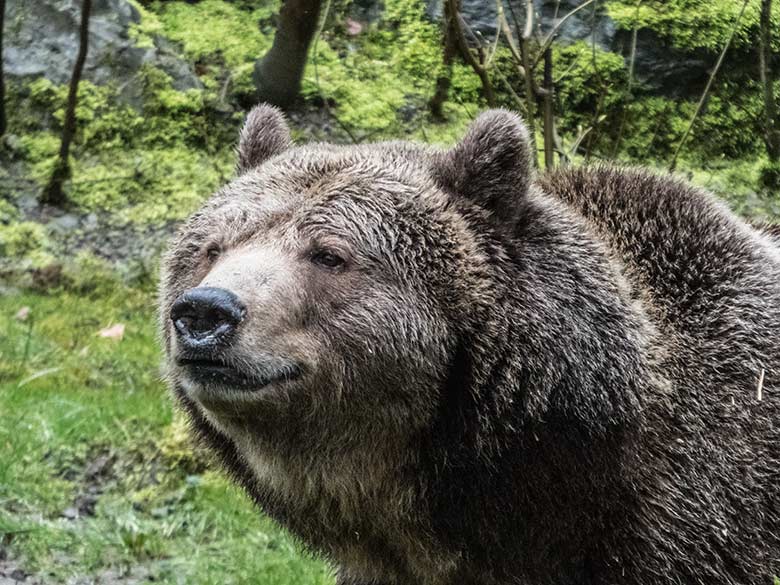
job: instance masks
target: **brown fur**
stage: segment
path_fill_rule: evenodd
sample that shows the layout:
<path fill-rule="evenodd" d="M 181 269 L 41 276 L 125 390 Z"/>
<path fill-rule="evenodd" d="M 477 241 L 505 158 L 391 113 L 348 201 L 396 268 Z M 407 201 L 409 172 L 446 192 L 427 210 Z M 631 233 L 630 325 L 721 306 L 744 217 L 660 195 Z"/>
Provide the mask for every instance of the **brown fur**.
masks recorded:
<path fill-rule="evenodd" d="M 250 115 L 239 146 L 239 177 L 211 199 L 182 229 L 167 258 L 161 292 L 161 314 L 172 388 L 198 434 L 220 454 L 226 467 L 266 512 L 338 567 L 339 584 L 535 584 L 768 583 L 780 570 L 780 341 L 780 252 L 769 238 L 743 223 L 707 194 L 678 181 L 637 170 L 604 168 L 568 170 L 534 179 L 525 129 L 514 115 L 499 110 L 482 115 L 455 149 L 444 152 L 400 142 L 341 148 L 325 144 L 291 148 L 284 120 L 275 110 L 262 105 Z M 196 286 L 229 288 L 247 304 L 247 319 L 223 359 L 242 371 L 278 380 L 253 391 L 194 381 L 177 362 L 178 343 L 167 314 L 182 292 Z M 327 269 L 315 260 L 323 249 L 343 257 L 345 264 Z M 757 379 L 764 369 L 763 400 L 757 400 Z M 222 250 L 216 261 L 205 251 Z"/>

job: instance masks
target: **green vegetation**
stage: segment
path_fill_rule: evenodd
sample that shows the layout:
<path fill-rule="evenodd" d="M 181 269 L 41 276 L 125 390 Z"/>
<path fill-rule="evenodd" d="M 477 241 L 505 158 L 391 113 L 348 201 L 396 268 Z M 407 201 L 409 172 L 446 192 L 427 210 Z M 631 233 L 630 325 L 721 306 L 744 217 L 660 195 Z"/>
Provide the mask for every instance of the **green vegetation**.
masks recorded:
<path fill-rule="evenodd" d="M 160 378 L 152 292 L 118 286 L 116 280 L 93 278 L 52 295 L 0 296 L 0 436 L 0 540 L 13 556 L 23 558 L 25 570 L 46 575 L 46 583 L 105 573 L 110 569 L 139 571 L 161 583 L 242 583 L 327 585 L 333 582 L 325 566 L 305 555 L 268 520 L 260 517 L 243 494 L 221 475 L 209 470 L 206 454 L 191 449 L 182 421 L 173 417 L 171 405 Z M 98 332 L 118 323 L 126 326 L 122 339 L 104 338 Z M 24 320 L 14 317 L 23 306 L 30 310 Z"/>
<path fill-rule="evenodd" d="M 131 27 L 131 35 L 139 46 L 149 46 L 158 34 L 178 43 L 184 57 L 193 62 L 204 87 L 183 92 L 176 90 L 167 74 L 151 67 L 144 68 L 135 82 L 143 88 L 142 95 L 128 98 L 117 85 L 81 84 L 78 113 L 79 129 L 73 155 L 73 180 L 67 187 L 71 202 L 81 212 L 111 212 L 120 221 L 141 225 L 181 219 L 232 173 L 232 148 L 243 111 L 252 103 L 251 69 L 255 60 L 271 45 L 278 0 L 257 3 L 204 0 L 194 3 L 181 1 L 134 3 L 141 13 L 141 23 Z M 402 137 L 438 143 L 451 143 L 482 106 L 479 80 L 465 63 L 455 61 L 449 100 L 445 104 L 446 124 L 430 121 L 426 105 L 442 67 L 440 25 L 427 19 L 422 4 L 408 0 L 388 0 L 381 18 L 354 37 L 345 33 L 345 5 L 333 5 L 321 36 L 315 43 L 302 87 L 303 108 L 319 108 L 327 101 L 335 140 L 370 140 Z M 554 66 L 559 78 L 556 105 L 563 144 L 570 144 L 586 128 L 596 125 L 581 145 L 589 157 L 610 157 L 615 153 L 624 160 L 664 166 L 691 119 L 696 95 L 684 100 L 657 95 L 639 84 L 627 95 L 627 65 L 622 56 L 581 43 L 554 46 Z M 734 67 L 724 69 L 684 151 L 682 168 L 697 176 L 727 167 L 722 161 L 762 161 L 760 86 L 740 64 L 748 55 L 758 16 L 757 7 L 750 5 L 738 33 Z M 649 28 L 681 49 L 704 51 L 697 56 L 712 61 L 739 9 L 738 3 L 682 0 L 662 9 L 654 4 L 610 1 L 605 8 L 622 29 Z M 11 87 L 10 132 L 20 137 L 17 147 L 28 168 L 28 176 L 41 185 L 48 179 L 54 163 L 67 88 L 42 79 Z M 500 104 L 517 109 L 518 105 L 506 85 L 520 85 L 503 45 L 495 53 L 498 73 L 495 85 Z M 731 178 L 713 182 L 728 189 L 760 191 L 763 165 L 735 163 L 743 169 L 750 167 L 755 173 L 728 173 Z M 299 128 L 299 139 L 322 138 L 318 127 Z M 746 211 L 758 215 L 773 206 L 762 204 Z M 733 185 L 737 176 L 746 183 Z"/>
<path fill-rule="evenodd" d="M 608 13 L 618 25 L 630 30 L 636 26 L 654 31 L 660 36 L 672 41 L 673 46 L 683 49 L 700 49 L 716 50 L 720 49 L 728 36 L 742 7 L 742 1 L 678 0 L 671 2 L 664 0 L 645 0 L 640 3 L 635 0 L 608 0 L 606 4 Z M 752 46 L 756 41 L 760 7 L 758 2 L 749 2 L 735 35 L 736 47 Z M 775 18 L 780 17 L 780 9 L 775 4 L 773 11 Z"/>
<path fill-rule="evenodd" d="M 116 213 L 119 218 L 144 223 L 157 222 L 185 217 L 230 174 L 232 161 L 229 142 L 218 147 L 211 142 L 217 138 L 207 116 L 203 92 L 196 90 L 182 92 L 172 89 L 170 78 L 160 70 L 148 68 L 141 72 L 144 91 L 142 108 L 140 112 L 118 100 L 116 87 L 98 86 L 85 81 L 80 84 L 77 117 L 79 122 L 74 151 L 73 178 L 67 193 L 72 204 L 82 211 L 107 211 Z M 13 108 L 19 114 L 10 118 L 11 131 L 20 135 L 18 149 L 28 164 L 28 176 L 40 186 L 44 186 L 51 173 L 59 146 L 58 125 L 62 121 L 64 98 L 68 88 L 40 78 L 11 97 Z M 40 129 L 39 121 L 45 112 L 53 119 L 53 129 Z"/>

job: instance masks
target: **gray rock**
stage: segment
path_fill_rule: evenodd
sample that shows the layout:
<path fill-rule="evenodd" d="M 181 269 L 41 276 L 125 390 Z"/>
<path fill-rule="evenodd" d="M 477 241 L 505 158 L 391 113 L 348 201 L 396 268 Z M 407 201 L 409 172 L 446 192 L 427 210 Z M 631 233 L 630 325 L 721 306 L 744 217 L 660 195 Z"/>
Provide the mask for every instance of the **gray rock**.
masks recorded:
<path fill-rule="evenodd" d="M 90 21 L 90 42 L 83 78 L 97 84 L 120 81 L 120 95 L 132 105 L 140 94 L 140 82 L 135 75 L 144 64 L 150 64 L 162 69 L 172 77 L 174 88 L 182 90 L 202 86 L 190 65 L 177 56 L 171 44 L 156 38 L 154 47 L 138 47 L 130 36 L 130 26 L 140 22 L 140 13 L 126 0 L 95 0 Z M 6 75 L 12 78 L 31 78 L 43 76 L 57 84 L 63 84 L 69 81 L 78 49 L 81 3 L 74 0 L 8 0 L 6 4 L 6 37 L 4 41 L 3 62 Z"/>
<path fill-rule="evenodd" d="M 29 213 L 37 209 L 39 205 L 36 197 L 32 195 L 28 195 L 26 194 L 19 198 L 17 202 L 19 209 L 26 213 Z"/>
<path fill-rule="evenodd" d="M 57 218 L 50 222 L 50 227 L 59 232 L 69 232 L 77 228 L 80 223 L 80 218 L 74 214 L 69 213 Z"/>
<path fill-rule="evenodd" d="M 651 30 L 643 30 L 638 33 L 635 67 L 637 80 L 652 92 L 669 97 L 682 97 L 689 98 L 700 95 L 708 77 L 709 72 L 715 61 L 714 56 L 701 51 L 684 52 L 668 45 Z M 629 32 L 622 32 L 619 36 L 625 49 L 624 54 L 629 56 L 630 36 Z M 622 47 L 618 45 L 618 50 Z"/>
<path fill-rule="evenodd" d="M 587 7 L 568 19 L 561 28 L 559 38 L 566 43 L 581 40 L 591 40 L 595 31 L 596 44 L 602 49 L 611 50 L 616 33 L 615 23 L 599 9 L 594 13 L 591 7 Z M 497 15 L 495 2 L 480 0 L 462 0 L 462 13 L 465 20 L 474 31 L 489 39 L 494 38 L 497 30 Z M 541 29 L 545 35 L 567 14 L 582 3 L 582 0 L 562 0 L 556 16 L 555 11 L 555 2 L 548 0 L 534 0 L 536 11 L 541 17 Z M 428 0 L 427 14 L 434 20 L 440 19 L 443 9 L 443 0 Z M 511 5 L 519 22 L 524 24 L 524 14 L 520 4 L 514 1 Z M 505 2 L 505 12 L 509 22 L 513 22 L 512 14 Z"/>

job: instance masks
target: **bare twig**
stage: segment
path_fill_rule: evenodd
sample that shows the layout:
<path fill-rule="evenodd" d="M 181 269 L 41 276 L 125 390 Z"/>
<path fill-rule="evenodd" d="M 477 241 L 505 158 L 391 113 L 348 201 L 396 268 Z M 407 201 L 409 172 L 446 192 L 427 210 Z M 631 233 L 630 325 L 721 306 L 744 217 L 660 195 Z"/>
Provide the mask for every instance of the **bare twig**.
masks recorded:
<path fill-rule="evenodd" d="M 627 85 L 626 95 L 627 100 L 631 100 L 632 96 L 634 71 L 635 65 L 639 23 L 638 14 L 639 16 L 639 10 L 642 0 L 638 0 L 636 6 L 635 21 L 632 36 Z M 611 158 L 616 159 L 622 139 L 627 119 L 627 112 L 628 108 L 624 105 L 618 132 Z"/>
<path fill-rule="evenodd" d="M 780 159 L 780 129 L 778 129 L 777 108 L 774 91 L 775 78 L 772 65 L 772 32 L 771 28 L 772 0 L 761 0 L 759 56 L 759 65 L 760 79 L 763 87 L 765 130 L 764 135 L 767 153 L 770 162 L 775 163 Z"/>
<path fill-rule="evenodd" d="M 724 60 L 745 10 L 750 0 L 744 0 L 742 7 L 734 23 L 714 68 L 710 75 L 707 83 L 693 115 L 686 130 L 677 147 L 669 167 L 669 171 L 673 172 L 676 168 L 678 157 L 706 101 L 713 83 Z"/>
<path fill-rule="evenodd" d="M 765 374 L 765 369 L 762 368 L 760 374 L 758 382 L 757 391 L 757 400 L 762 402 L 763 396 L 763 390 Z"/>
<path fill-rule="evenodd" d="M 591 34 L 592 38 L 591 47 L 592 62 L 594 74 L 597 83 L 601 90 L 598 101 L 592 124 L 593 132 L 589 135 L 587 145 L 585 159 L 589 162 L 592 151 L 599 137 L 601 114 L 606 94 L 608 89 L 605 85 L 599 69 L 597 61 L 596 39 L 595 28 L 596 30 L 597 3 L 594 2 L 591 19 Z"/>
<path fill-rule="evenodd" d="M 516 66 L 521 77 L 525 78 L 526 72 L 522 63 L 523 60 L 511 29 L 503 11 L 503 6 L 500 0 L 496 0 L 497 14 L 498 14 L 499 34 L 497 34 L 497 38 L 501 33 L 505 37 L 512 56 L 515 61 Z"/>
<path fill-rule="evenodd" d="M 321 18 L 314 36 L 314 41 L 312 51 L 314 62 L 315 83 L 326 110 L 328 116 L 335 120 L 336 122 L 349 137 L 351 141 L 356 145 L 359 141 L 346 124 L 345 124 L 336 116 L 332 112 L 328 100 L 323 91 L 320 83 L 318 65 L 318 46 L 323 30 L 331 9 L 332 0 L 327 0 Z"/>
<path fill-rule="evenodd" d="M 544 148 L 545 168 L 550 169 L 554 167 L 554 152 L 555 148 L 554 139 L 555 131 L 554 108 L 553 100 L 554 94 L 554 90 L 552 76 L 552 50 L 548 47 L 544 54 L 544 64 L 543 81 L 544 95 L 543 93 Z"/>
<path fill-rule="evenodd" d="M 556 0 L 555 6 L 553 14 L 553 20 L 557 20 L 558 18 L 560 8 L 561 0 Z"/>
<path fill-rule="evenodd" d="M 501 0 L 496 0 L 497 13 L 500 33 L 505 37 L 518 72 L 524 82 L 525 94 L 525 103 L 523 108 L 526 114 L 526 122 L 528 126 L 532 150 L 534 154 L 533 161 L 534 166 L 538 166 L 536 136 L 536 97 L 532 76 L 524 67 L 524 55 L 527 51 L 518 48 L 514 35 L 505 16 Z M 506 79 L 501 75 L 501 79 L 519 105 L 523 106 L 522 101 L 512 88 Z M 500 74 L 500 70 L 496 67 L 495 71 Z M 524 38 L 523 43 L 527 42 Z"/>
<path fill-rule="evenodd" d="M 586 0 L 586 1 L 569 12 L 561 18 L 547 35 L 542 43 L 539 54 L 533 65 L 535 66 L 544 58 L 544 54 L 546 51 L 552 44 L 557 34 L 565 22 L 575 14 L 597 0 Z M 527 9 L 530 5 L 530 9 L 533 10 L 533 4 L 529 0 L 527 3 Z"/>
<path fill-rule="evenodd" d="M 534 18 L 534 8 L 532 0 L 525 0 L 526 12 L 526 19 L 525 26 L 523 34 L 523 39 L 530 40 L 533 34 Z"/>
<path fill-rule="evenodd" d="M 477 44 L 477 51 L 480 56 L 479 61 L 474 55 L 469 45 L 464 32 L 467 25 L 461 15 L 457 4 L 457 0 L 447 0 L 450 5 L 450 10 L 453 16 L 455 25 L 454 30 L 457 42 L 462 56 L 479 78 L 481 82 L 484 96 L 489 106 L 494 107 L 496 103 L 495 95 L 493 89 L 485 64 L 485 56 L 480 44 Z"/>

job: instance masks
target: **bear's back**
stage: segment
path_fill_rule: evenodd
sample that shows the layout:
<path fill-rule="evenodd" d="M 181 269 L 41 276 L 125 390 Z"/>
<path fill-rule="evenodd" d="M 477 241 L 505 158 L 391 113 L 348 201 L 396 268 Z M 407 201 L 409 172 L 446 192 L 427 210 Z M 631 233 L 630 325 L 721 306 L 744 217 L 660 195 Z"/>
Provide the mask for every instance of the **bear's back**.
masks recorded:
<path fill-rule="evenodd" d="M 634 291 L 662 332 L 683 337 L 686 344 L 697 344 L 701 359 L 717 360 L 718 366 L 712 374 L 730 384 L 746 367 L 757 384 L 761 369 L 765 370 L 764 385 L 777 384 L 778 372 L 768 372 L 780 360 L 780 342 L 776 333 L 780 327 L 780 250 L 774 241 L 738 218 L 712 196 L 681 181 L 640 170 L 598 167 L 566 170 L 542 177 L 541 184 L 547 192 L 562 200 L 585 219 L 597 238 L 605 242 L 621 265 Z M 732 362 L 748 360 L 741 365 Z"/>
<path fill-rule="evenodd" d="M 780 248 L 774 240 L 740 220 L 712 196 L 681 181 L 639 170 L 600 167 L 563 170 L 540 177 L 539 184 L 548 194 L 563 201 L 585 219 L 594 236 L 605 243 L 630 284 L 634 298 L 656 326 L 665 351 L 660 369 L 670 383 L 670 393 L 650 398 L 646 408 L 646 436 L 641 445 L 644 471 L 639 469 L 636 480 L 647 503 L 632 534 L 645 534 L 649 525 L 672 526 L 679 515 L 694 519 L 681 529 L 687 534 L 666 541 L 701 543 L 689 549 L 703 555 L 695 559 L 678 550 L 658 550 L 654 557 L 659 564 L 645 569 L 714 579 L 726 574 L 743 576 L 742 582 L 753 582 L 757 574 L 780 571 L 780 560 L 767 551 L 780 551 L 780 508 L 780 278 Z M 658 547 L 663 540 L 650 543 L 626 533 L 625 538 L 636 538 L 635 547 Z M 697 489 L 677 489 L 687 485 Z"/>

